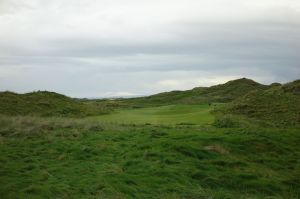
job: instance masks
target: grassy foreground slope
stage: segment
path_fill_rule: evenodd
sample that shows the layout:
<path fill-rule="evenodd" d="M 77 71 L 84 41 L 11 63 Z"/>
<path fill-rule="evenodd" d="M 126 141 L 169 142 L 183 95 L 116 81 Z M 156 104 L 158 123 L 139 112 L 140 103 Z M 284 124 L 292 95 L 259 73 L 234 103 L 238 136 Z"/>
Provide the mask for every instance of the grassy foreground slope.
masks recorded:
<path fill-rule="evenodd" d="M 105 125 L 95 121 L 80 119 L 13 117 L 0 117 L 0 185 L 1 198 L 70 198 L 74 199 L 79 198 L 127 199 L 136 198 L 175 199 L 184 198 L 188 199 L 195 198 L 230 199 L 234 198 L 247 199 L 261 199 L 265 198 L 280 199 L 297 199 L 300 195 L 300 147 L 300 135 L 297 129 L 282 130 L 278 129 L 220 129 L 211 127 L 185 126 L 121 125 Z"/>
<path fill-rule="evenodd" d="M 54 116 L 75 117 L 79 117 L 91 115 L 100 114 L 107 112 L 106 107 L 96 106 L 92 106 L 91 104 L 87 104 L 66 96 L 57 93 L 44 91 L 35 92 L 23 94 L 18 94 L 10 92 L 0 92 L 0 114 L 9 115 L 24 115 L 47 116 Z"/>
<path fill-rule="evenodd" d="M 295 81 L 287 84 L 281 85 L 278 84 L 272 85 L 267 89 L 263 90 L 256 90 L 249 93 L 237 99 L 230 104 L 227 108 L 228 113 L 244 115 L 250 118 L 253 118 L 271 123 L 278 126 L 300 126 L 300 79 Z"/>
<path fill-rule="evenodd" d="M 99 120 L 99 121 L 126 124 L 166 124 L 164 125 L 173 124 L 211 124 L 214 120 L 214 116 L 211 114 L 212 106 L 205 104 L 201 105 L 172 105 L 156 107 L 152 107 L 135 109 L 125 109 L 116 111 L 110 114 L 103 115 L 93 118 Z"/>

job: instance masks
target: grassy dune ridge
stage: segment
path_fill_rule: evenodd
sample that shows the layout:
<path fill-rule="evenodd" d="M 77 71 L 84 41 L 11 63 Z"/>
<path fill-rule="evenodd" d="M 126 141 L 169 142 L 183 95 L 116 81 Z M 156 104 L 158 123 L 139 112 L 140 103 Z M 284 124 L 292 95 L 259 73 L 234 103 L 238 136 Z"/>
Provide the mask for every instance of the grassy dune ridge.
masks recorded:
<path fill-rule="evenodd" d="M 179 104 L 196 104 L 219 103 L 226 103 L 230 102 L 235 99 L 244 95 L 251 91 L 256 90 L 262 90 L 267 88 L 267 86 L 258 83 L 252 80 L 245 78 L 234 80 L 227 82 L 227 83 L 209 87 L 197 87 L 193 89 L 184 91 L 174 91 L 161 93 L 153 95 L 146 97 L 142 97 L 122 100 L 135 106 L 150 106 L 154 105 L 158 106 L 160 105 Z"/>
<path fill-rule="evenodd" d="M 108 113 L 111 110 L 106 106 L 101 104 L 89 103 L 85 103 L 82 101 L 65 96 L 54 92 L 42 91 L 35 92 L 23 94 L 19 94 L 11 92 L 0 92 L 0 114 L 10 115 L 14 116 L 19 115 L 26 115 L 48 117 L 54 117 L 52 116 L 61 117 L 83 117 L 91 115 L 96 115 Z"/>
<path fill-rule="evenodd" d="M 250 92 L 243 96 L 235 100 L 227 106 L 225 112 L 233 114 L 239 114 L 244 115 L 250 118 L 255 118 L 260 120 L 265 121 L 276 126 L 296 126 L 300 127 L 300 79 L 295 81 L 287 84 L 282 85 L 278 84 L 272 85 L 267 89 L 263 90 L 257 90 Z"/>

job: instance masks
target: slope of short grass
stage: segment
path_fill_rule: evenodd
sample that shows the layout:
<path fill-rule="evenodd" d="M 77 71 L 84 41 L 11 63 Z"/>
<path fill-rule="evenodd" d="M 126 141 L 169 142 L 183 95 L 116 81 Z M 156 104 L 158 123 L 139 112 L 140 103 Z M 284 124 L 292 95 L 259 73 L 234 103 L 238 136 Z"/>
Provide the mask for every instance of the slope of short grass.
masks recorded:
<path fill-rule="evenodd" d="M 174 105 L 155 107 L 144 108 L 119 110 L 115 112 L 105 115 L 97 116 L 96 119 L 101 121 L 119 123 L 143 124 L 147 123 L 152 124 L 209 124 L 213 122 L 214 118 L 211 112 L 213 106 L 209 106 L 207 103 L 202 105 Z"/>
<path fill-rule="evenodd" d="M 246 198 L 261 199 L 265 198 L 280 199 L 294 199 L 299 198 L 300 188 L 300 147 L 300 135 L 297 130 L 263 129 L 222 129 L 194 126 L 178 126 L 174 128 L 169 126 L 137 125 L 105 125 L 90 120 L 25 118 L 0 118 L 0 185 L 0 193 L 2 199 L 11 198 L 105 198 L 115 199 L 148 198 L 162 199 L 191 198 L 208 198 L 217 199 Z"/>

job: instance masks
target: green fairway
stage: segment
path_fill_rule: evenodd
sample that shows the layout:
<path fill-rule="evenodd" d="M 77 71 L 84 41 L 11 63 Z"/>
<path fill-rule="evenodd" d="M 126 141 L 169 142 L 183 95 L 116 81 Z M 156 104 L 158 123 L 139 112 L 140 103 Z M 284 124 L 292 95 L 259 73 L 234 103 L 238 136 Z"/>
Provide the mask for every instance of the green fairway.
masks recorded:
<path fill-rule="evenodd" d="M 211 124 L 214 120 L 214 116 L 210 113 L 212 109 L 208 104 L 204 104 L 202 105 L 174 105 L 155 107 L 135 109 L 131 109 L 121 110 L 105 115 L 94 117 L 92 118 L 105 122 L 109 122 L 137 124 L 143 124 L 147 123 L 152 124 Z"/>

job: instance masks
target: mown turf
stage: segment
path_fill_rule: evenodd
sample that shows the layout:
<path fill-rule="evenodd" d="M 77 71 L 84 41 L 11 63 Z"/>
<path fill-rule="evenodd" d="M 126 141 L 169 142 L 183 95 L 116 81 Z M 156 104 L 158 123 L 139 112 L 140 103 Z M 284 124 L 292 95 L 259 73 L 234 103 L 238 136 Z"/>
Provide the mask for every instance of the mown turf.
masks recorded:
<path fill-rule="evenodd" d="M 155 107 L 146 108 L 132 109 L 119 110 L 109 114 L 98 116 L 94 119 L 105 122 L 121 123 L 128 124 L 167 124 L 165 125 L 172 124 L 211 124 L 214 120 L 214 116 L 210 113 L 214 106 L 212 105 L 204 104 L 202 105 L 174 105 Z"/>
<path fill-rule="evenodd" d="M 286 199 L 299 198 L 300 188 L 300 135 L 297 129 L 282 130 L 278 129 L 219 129 L 211 127 L 189 126 L 180 125 L 175 127 L 168 126 L 140 125 L 106 125 L 90 120 L 72 120 L 29 118 L 5 118 L 0 119 L 0 131 L 1 135 L 0 146 L 0 192 L 1 198 L 129 198 L 211 198 L 215 199 L 234 198 L 275 198 Z"/>

